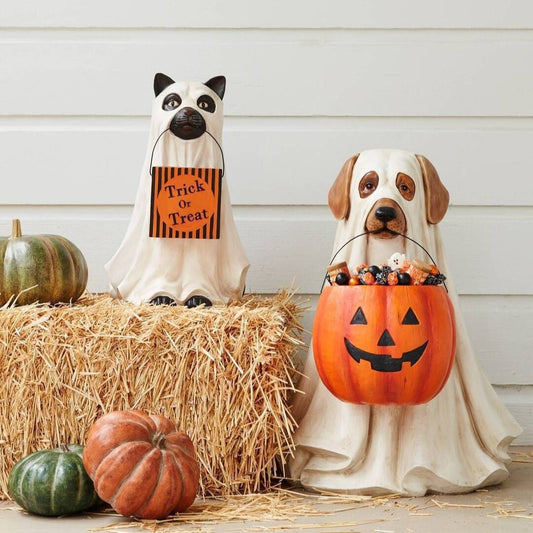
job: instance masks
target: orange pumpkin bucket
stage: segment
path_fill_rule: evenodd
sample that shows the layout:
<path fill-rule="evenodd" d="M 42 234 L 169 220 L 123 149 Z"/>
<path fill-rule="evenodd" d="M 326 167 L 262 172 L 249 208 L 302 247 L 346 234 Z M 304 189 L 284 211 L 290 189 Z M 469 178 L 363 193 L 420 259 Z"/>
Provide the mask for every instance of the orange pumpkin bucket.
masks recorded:
<path fill-rule="evenodd" d="M 455 312 L 444 286 L 420 285 L 333 285 L 325 288 L 321 294 L 316 311 L 313 328 L 313 351 L 318 374 L 329 391 L 342 401 L 358 404 L 389 405 L 413 405 L 427 402 L 436 396 L 446 383 L 454 362 L 456 343 Z"/>

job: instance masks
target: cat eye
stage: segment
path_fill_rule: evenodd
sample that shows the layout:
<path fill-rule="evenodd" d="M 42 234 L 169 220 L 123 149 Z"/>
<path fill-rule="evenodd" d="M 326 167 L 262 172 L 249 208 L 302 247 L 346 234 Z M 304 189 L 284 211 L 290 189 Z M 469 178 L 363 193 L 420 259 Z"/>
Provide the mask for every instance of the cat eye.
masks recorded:
<path fill-rule="evenodd" d="M 216 105 L 213 99 L 208 95 L 203 95 L 198 98 L 197 102 L 197 106 L 202 110 L 212 113 L 216 110 Z"/>
<path fill-rule="evenodd" d="M 167 111 L 171 111 L 176 109 L 181 105 L 182 101 L 179 95 L 175 93 L 171 93 L 165 97 L 162 108 Z"/>

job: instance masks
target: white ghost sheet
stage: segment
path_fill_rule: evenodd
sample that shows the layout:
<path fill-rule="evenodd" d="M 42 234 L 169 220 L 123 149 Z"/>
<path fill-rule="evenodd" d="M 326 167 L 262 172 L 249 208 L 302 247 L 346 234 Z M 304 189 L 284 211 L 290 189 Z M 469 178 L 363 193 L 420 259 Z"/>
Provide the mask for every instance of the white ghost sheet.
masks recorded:
<path fill-rule="evenodd" d="M 123 240 L 114 256 L 105 266 L 110 282 L 110 291 L 113 296 L 135 303 L 147 302 L 158 296 L 168 296 L 181 305 L 193 296 L 204 296 L 217 305 L 240 299 L 244 291 L 245 279 L 249 264 L 234 223 L 226 175 L 222 179 L 220 210 L 220 239 L 162 238 L 149 237 L 151 190 L 152 178 L 150 172 L 152 166 L 210 168 L 223 169 L 222 142 L 223 112 L 223 101 L 214 90 L 200 82 L 174 82 L 168 78 L 168 85 L 154 99 L 153 104 L 148 145 L 131 219 Z M 203 117 L 207 132 L 197 138 L 185 140 L 179 138 L 168 129 L 177 111 L 186 107 L 193 109 Z M 171 94 L 179 94 L 179 106 L 170 111 L 163 108 L 164 99 Z M 207 111 L 199 105 L 206 94 L 216 105 L 215 111 Z"/>

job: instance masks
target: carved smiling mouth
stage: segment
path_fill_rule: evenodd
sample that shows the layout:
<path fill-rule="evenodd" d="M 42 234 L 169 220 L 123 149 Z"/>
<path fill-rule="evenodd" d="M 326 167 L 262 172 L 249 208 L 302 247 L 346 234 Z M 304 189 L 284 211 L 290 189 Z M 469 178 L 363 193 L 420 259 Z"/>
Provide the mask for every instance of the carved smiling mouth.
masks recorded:
<path fill-rule="evenodd" d="M 364 351 L 353 345 L 349 340 L 345 338 L 345 345 L 350 356 L 358 363 L 362 360 L 368 361 L 371 365 L 372 370 L 383 372 L 397 372 L 401 370 L 404 362 L 409 362 L 411 367 L 416 364 L 424 352 L 428 343 L 428 341 L 413 350 L 403 353 L 401 358 L 393 358 L 392 356 L 385 354 L 376 354 Z"/>

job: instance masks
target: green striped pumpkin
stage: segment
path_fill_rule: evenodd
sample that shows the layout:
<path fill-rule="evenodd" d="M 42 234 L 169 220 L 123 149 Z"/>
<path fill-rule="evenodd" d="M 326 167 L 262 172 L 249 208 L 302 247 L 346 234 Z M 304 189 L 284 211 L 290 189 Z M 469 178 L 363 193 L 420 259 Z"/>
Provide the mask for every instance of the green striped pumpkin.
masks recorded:
<path fill-rule="evenodd" d="M 37 302 L 53 304 L 63 302 L 73 302 L 79 298 L 85 289 L 87 283 L 88 269 L 84 256 L 74 244 L 65 238 L 57 235 L 38 235 L 22 236 L 20 220 L 14 220 L 12 233 L 10 237 L 0 238 L 0 306 L 9 302 L 19 306 Z"/>
<path fill-rule="evenodd" d="M 15 464 L 10 473 L 8 484 L 8 490 L 10 495 L 21 507 L 34 514 L 49 516 L 58 516 L 72 514 L 83 511 L 92 507 L 101 501 L 95 492 L 93 483 L 85 471 L 82 460 L 83 446 L 72 444 L 68 444 L 55 449 L 38 451 L 27 456 Z"/>

